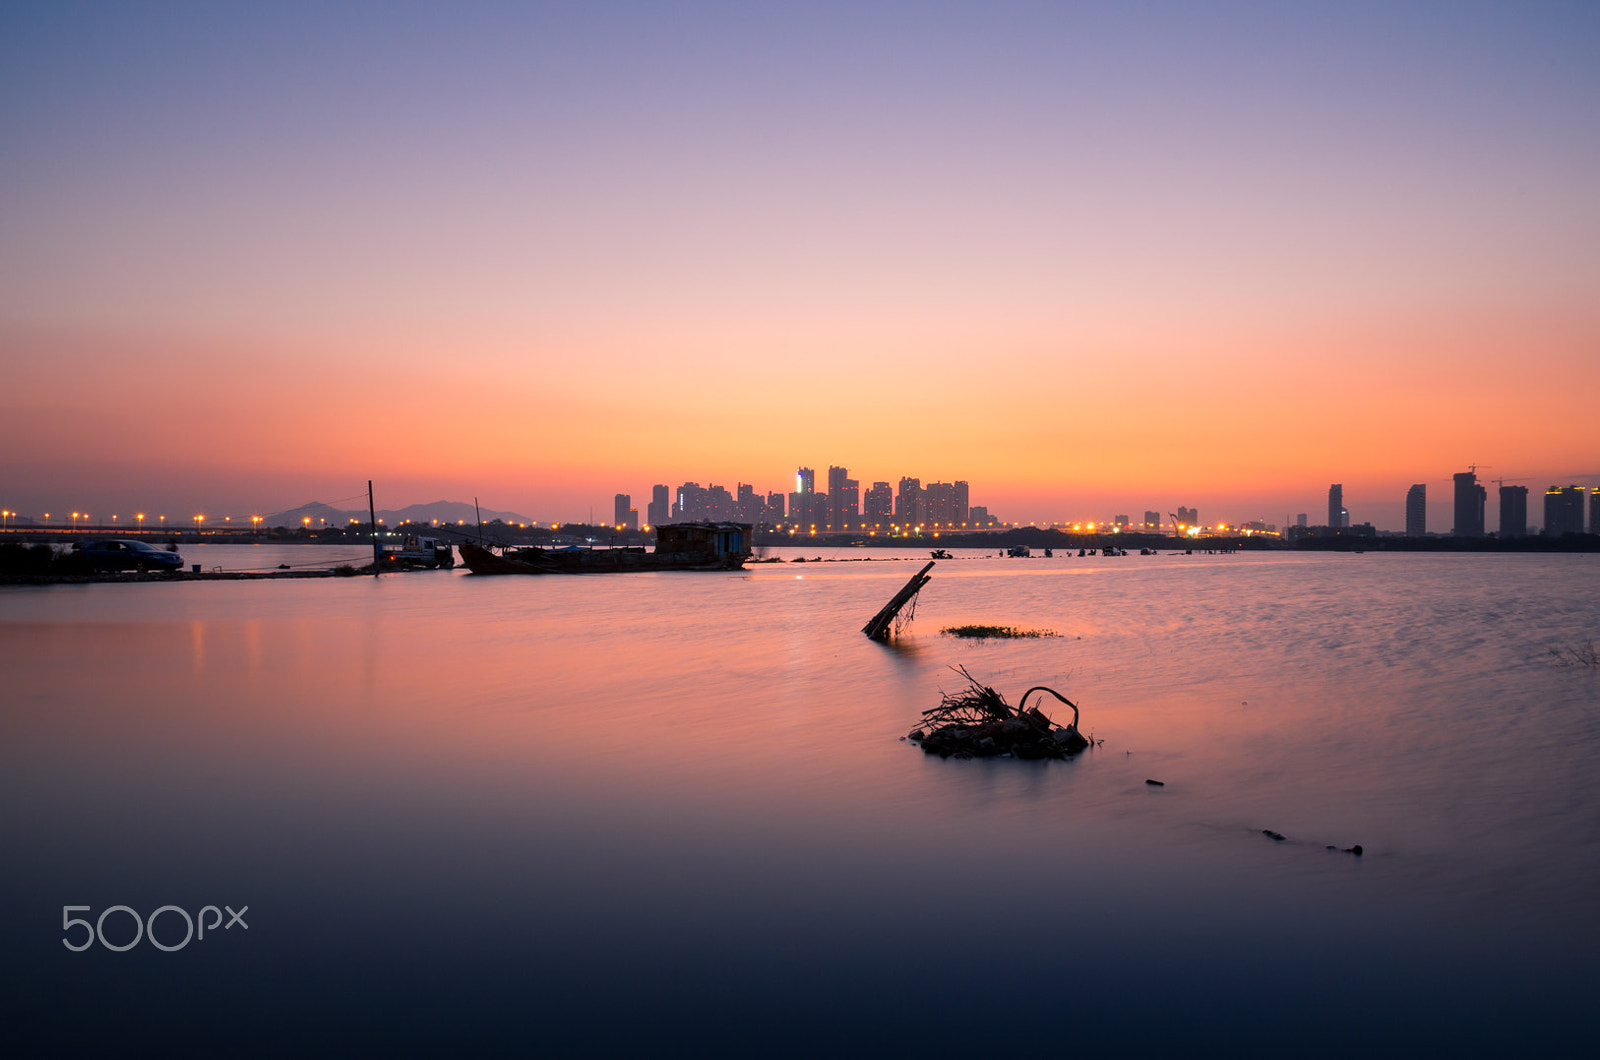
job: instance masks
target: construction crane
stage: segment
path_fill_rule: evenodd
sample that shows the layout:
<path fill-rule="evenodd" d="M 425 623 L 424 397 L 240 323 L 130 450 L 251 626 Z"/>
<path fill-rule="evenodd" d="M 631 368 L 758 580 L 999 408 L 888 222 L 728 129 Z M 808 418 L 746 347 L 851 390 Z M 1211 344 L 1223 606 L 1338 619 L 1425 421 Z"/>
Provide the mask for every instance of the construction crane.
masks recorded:
<path fill-rule="evenodd" d="M 1177 514 L 1168 512 L 1174 523 L 1175 533 L 1175 539 L 1181 538 L 1181 526 Z"/>

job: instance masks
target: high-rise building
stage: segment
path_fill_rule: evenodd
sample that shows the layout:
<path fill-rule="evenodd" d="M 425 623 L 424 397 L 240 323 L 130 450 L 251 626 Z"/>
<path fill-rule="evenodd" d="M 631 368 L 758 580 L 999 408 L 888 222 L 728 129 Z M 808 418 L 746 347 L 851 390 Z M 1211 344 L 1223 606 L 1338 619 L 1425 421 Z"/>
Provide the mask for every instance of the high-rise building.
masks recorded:
<path fill-rule="evenodd" d="M 1582 534 L 1584 529 L 1584 490 L 1580 487 L 1570 485 L 1564 488 L 1551 485 L 1545 496 L 1545 535 L 1557 537 L 1567 533 Z"/>
<path fill-rule="evenodd" d="M 663 484 L 652 485 L 652 499 L 647 506 L 646 518 L 649 525 L 658 526 L 667 523 L 670 518 L 669 486 Z"/>
<path fill-rule="evenodd" d="M 834 530 L 851 529 L 859 523 L 859 482 L 848 477 L 848 469 L 841 467 L 830 466 L 828 474 L 828 514 L 827 525 Z"/>
<path fill-rule="evenodd" d="M 1454 523 L 1452 532 L 1455 537 L 1484 537 L 1485 523 L 1486 489 L 1477 483 L 1475 473 L 1470 471 L 1454 474 Z"/>
<path fill-rule="evenodd" d="M 917 526 L 924 522 L 924 504 L 923 491 L 919 479 L 903 477 L 899 482 L 894 511 L 894 522 L 902 526 Z"/>
<path fill-rule="evenodd" d="M 786 501 L 785 495 L 780 492 L 769 492 L 767 498 L 767 519 L 774 524 L 785 521 L 787 516 Z"/>
<path fill-rule="evenodd" d="M 1327 526 L 1336 529 L 1345 525 L 1344 519 L 1347 514 L 1342 501 L 1342 484 L 1334 484 L 1329 487 L 1327 510 L 1328 508 Z"/>
<path fill-rule="evenodd" d="M 737 520 L 755 525 L 765 521 L 765 502 L 763 497 L 756 493 L 752 485 L 737 483 L 734 513 Z"/>
<path fill-rule="evenodd" d="M 929 483 L 924 492 L 924 510 L 925 522 L 932 526 L 949 527 L 964 521 L 958 511 L 957 491 L 954 484 L 939 482 Z"/>
<path fill-rule="evenodd" d="M 970 508 L 970 487 L 967 481 L 958 481 L 953 484 L 954 492 L 954 506 L 951 513 L 951 520 L 953 524 L 964 525 L 969 522 Z"/>
<path fill-rule="evenodd" d="M 1161 523 L 1161 517 L 1159 512 L 1148 510 L 1144 512 L 1143 521 L 1143 528 L 1146 530 L 1159 530 Z"/>
<path fill-rule="evenodd" d="M 972 526 L 982 528 L 989 528 L 997 522 L 990 514 L 986 506 L 972 506 L 969 510 L 969 521 Z"/>
<path fill-rule="evenodd" d="M 706 505 L 704 518 L 716 521 L 726 521 L 735 517 L 735 504 L 734 495 L 718 484 L 710 484 L 706 491 Z"/>
<path fill-rule="evenodd" d="M 809 468 L 798 468 L 796 475 L 796 491 L 790 495 L 789 516 L 792 522 L 803 529 L 813 528 L 826 525 L 825 512 L 818 512 L 818 499 L 815 489 L 815 471 Z"/>
<path fill-rule="evenodd" d="M 1197 509 L 1181 506 L 1179 506 L 1175 514 L 1180 525 L 1186 528 L 1197 527 L 1199 524 L 1198 513 Z"/>
<path fill-rule="evenodd" d="M 1303 529 L 1308 528 L 1308 513 L 1298 513 L 1296 517 L 1296 524 L 1298 528 Z"/>
<path fill-rule="evenodd" d="M 618 493 L 614 497 L 614 518 L 612 522 L 613 526 L 626 526 L 628 513 L 631 509 L 631 495 Z"/>
<path fill-rule="evenodd" d="M 892 488 L 887 481 L 874 482 L 863 498 L 863 522 L 868 528 L 879 529 L 887 528 L 893 520 L 893 507 L 894 497 Z"/>
<path fill-rule="evenodd" d="M 677 495 L 670 514 L 673 521 L 683 522 L 710 519 L 708 508 L 708 490 L 695 482 L 686 482 L 677 488 Z"/>
<path fill-rule="evenodd" d="M 1499 534 L 1500 538 L 1513 538 L 1527 536 L 1527 504 L 1528 488 L 1524 486 L 1507 486 L 1502 484 L 1499 488 L 1500 525 Z"/>
<path fill-rule="evenodd" d="M 1406 535 L 1410 537 L 1426 536 L 1426 485 L 1420 483 L 1410 486 L 1406 496 Z"/>

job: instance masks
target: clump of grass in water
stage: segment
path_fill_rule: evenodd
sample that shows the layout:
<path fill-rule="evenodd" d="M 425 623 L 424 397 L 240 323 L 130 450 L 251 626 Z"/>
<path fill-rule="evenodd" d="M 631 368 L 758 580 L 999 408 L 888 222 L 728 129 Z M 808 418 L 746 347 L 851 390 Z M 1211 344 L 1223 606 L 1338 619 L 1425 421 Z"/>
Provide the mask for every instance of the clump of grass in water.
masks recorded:
<path fill-rule="evenodd" d="M 943 628 L 940 632 L 946 635 L 971 639 L 1011 639 L 1053 637 L 1061 636 L 1056 631 L 1045 629 L 1031 629 L 1002 625 L 970 624 Z"/>
<path fill-rule="evenodd" d="M 1548 653 L 1555 665 L 1563 667 L 1580 666 L 1592 669 L 1600 668 L 1600 652 L 1597 652 L 1594 640 L 1590 638 L 1580 647 L 1560 649 L 1551 648 Z"/>

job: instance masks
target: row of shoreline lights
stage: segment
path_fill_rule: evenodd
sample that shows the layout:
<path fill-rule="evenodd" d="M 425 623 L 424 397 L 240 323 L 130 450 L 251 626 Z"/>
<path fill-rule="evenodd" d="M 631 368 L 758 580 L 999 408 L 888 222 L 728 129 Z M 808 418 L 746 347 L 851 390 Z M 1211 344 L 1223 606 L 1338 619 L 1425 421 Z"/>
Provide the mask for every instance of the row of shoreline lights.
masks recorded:
<path fill-rule="evenodd" d="M 91 513 L 74 511 L 69 513 L 70 524 L 75 530 L 79 520 L 84 520 L 86 524 L 91 517 Z M 8 527 L 10 519 L 20 516 L 19 512 L 7 509 L 0 509 L 0 527 Z M 196 525 L 197 532 L 202 530 L 207 517 L 202 513 L 198 513 L 190 518 Z M 253 529 L 259 529 L 264 517 L 257 515 L 249 516 Z M 140 531 L 147 517 L 146 513 L 136 513 L 134 518 Z M 42 515 L 42 520 L 48 524 L 52 514 L 45 511 Z M 160 526 L 165 527 L 166 515 L 157 516 Z M 114 514 L 109 517 L 114 525 L 119 520 L 120 515 Z M 309 527 L 311 519 L 307 517 L 302 520 L 303 524 Z M 226 516 L 223 523 L 231 525 L 231 516 Z M 326 525 L 326 519 L 317 519 L 320 525 Z M 383 524 L 385 520 L 379 520 L 379 525 Z M 352 518 L 351 523 L 358 522 Z"/>
<path fill-rule="evenodd" d="M 891 535 L 919 533 L 931 528 L 926 524 L 909 525 L 890 524 Z M 1096 531 L 1098 525 L 1093 521 L 1086 523 L 1046 523 L 1049 528 Z M 1175 529 L 1188 536 L 1196 536 L 1203 531 L 1204 527 L 1178 523 Z M 9 526 L 9 519 L 20 514 L 8 509 L 0 509 L 0 526 Z M 74 530 L 79 519 L 88 521 L 90 513 L 73 511 L 69 514 Z M 1133 528 L 1116 525 L 1101 524 L 1099 529 L 1119 533 Z M 200 512 L 192 517 L 198 532 L 202 532 L 206 516 Z M 255 514 L 250 517 L 254 529 L 259 529 L 264 517 Z M 141 531 L 146 517 L 145 513 L 136 513 L 135 518 Z M 936 530 L 941 526 L 948 530 L 954 530 L 956 525 L 934 523 L 930 527 Z M 303 517 L 302 526 L 309 529 L 312 523 L 311 517 Z M 883 524 L 874 524 L 874 529 L 868 533 L 873 537 Z M 1219 524 L 1215 529 L 1225 531 L 1232 529 L 1225 524 Z M 166 519 L 165 514 L 157 517 L 164 528 Z M 326 518 L 318 518 L 318 526 L 326 526 Z M 809 530 L 811 534 L 817 533 L 817 525 L 811 524 Z M 1016 523 L 1005 523 L 1000 525 L 1013 528 L 1021 525 Z M 1246 534 L 1263 532 L 1240 528 Z M 348 522 L 355 526 L 360 521 L 352 517 Z M 120 516 L 113 514 L 110 518 L 114 524 Z M 614 529 L 622 531 L 626 528 L 619 523 Z M 45 512 L 43 518 L 47 523 L 51 513 Z M 231 516 L 224 517 L 224 523 L 231 524 Z M 434 518 L 431 525 L 438 526 L 440 521 Z M 788 532 L 793 535 L 797 528 L 791 527 Z M 527 524 L 518 523 L 518 528 L 526 528 Z M 559 529 L 559 524 L 552 523 L 552 529 Z M 458 520 L 457 525 L 464 525 L 464 520 Z M 386 520 L 378 520 L 379 525 L 383 525 Z M 645 526 L 643 530 L 648 532 L 651 527 Z M 961 528 L 966 528 L 969 524 L 963 523 Z M 1038 526 L 1033 521 L 1029 526 Z M 532 525 L 537 526 L 537 520 Z"/>

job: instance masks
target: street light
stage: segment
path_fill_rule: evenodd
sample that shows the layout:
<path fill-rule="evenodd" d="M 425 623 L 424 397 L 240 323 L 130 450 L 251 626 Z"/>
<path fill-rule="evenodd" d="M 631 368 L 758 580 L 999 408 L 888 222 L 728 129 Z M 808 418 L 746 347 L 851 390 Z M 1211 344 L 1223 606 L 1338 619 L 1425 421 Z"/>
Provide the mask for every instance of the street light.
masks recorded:
<path fill-rule="evenodd" d="M 142 533 L 142 524 L 145 518 L 144 513 L 137 513 L 135 517 L 138 524 L 138 528 Z"/>

